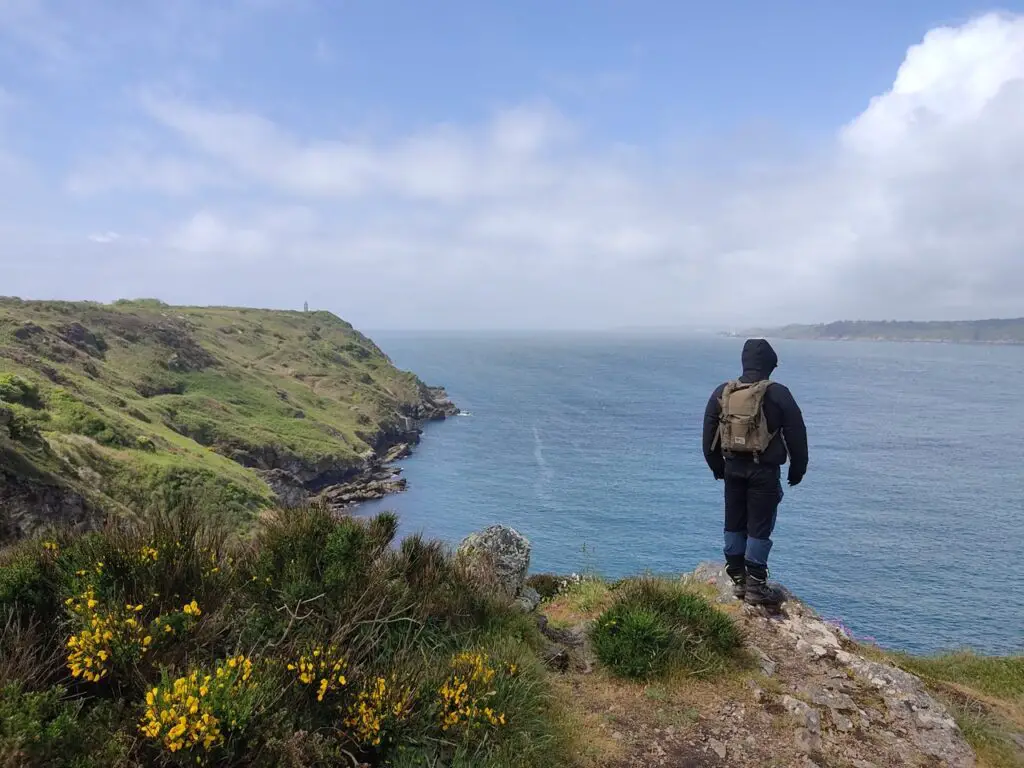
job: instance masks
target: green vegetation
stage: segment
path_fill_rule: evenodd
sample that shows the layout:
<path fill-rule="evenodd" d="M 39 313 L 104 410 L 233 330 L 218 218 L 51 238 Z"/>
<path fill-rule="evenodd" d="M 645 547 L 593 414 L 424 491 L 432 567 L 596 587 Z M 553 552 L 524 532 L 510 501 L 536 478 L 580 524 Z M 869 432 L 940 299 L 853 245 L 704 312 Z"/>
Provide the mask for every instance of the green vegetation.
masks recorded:
<path fill-rule="evenodd" d="M 266 517 L 251 539 L 241 539 L 192 507 L 150 515 L 142 522 L 122 521 L 102 532 L 22 541 L 0 557 L 0 765 L 140 766 L 144 765 L 299 766 L 313 765 L 472 766 L 559 766 L 568 760 L 567 734 L 536 649 L 542 642 L 534 622 L 478 590 L 472 578 L 437 544 L 414 536 L 394 545 L 397 520 L 390 514 L 367 520 L 337 517 L 322 507 L 310 506 Z"/>
<path fill-rule="evenodd" d="M 121 301 L 112 304 L 24 301 L 0 297 L 0 490 L 27 510 L 58 506 L 53 499 L 70 499 L 67 506 L 101 513 L 146 507 L 158 495 L 165 503 L 200 497 L 224 519 L 246 524 L 276 500 L 261 471 L 281 469 L 294 484 L 317 488 L 352 477 L 370 454 L 401 438 L 413 419 L 433 415 L 435 395 L 411 373 L 399 371 L 371 341 L 331 313 L 226 308 L 171 307 L 155 300 Z M 13 534 L 0 526 L 0 540 Z"/>
<path fill-rule="evenodd" d="M 770 336 L 787 339 L 923 341 L 973 343 L 1024 344 L 1024 318 L 964 321 L 843 321 L 814 325 L 790 325 L 779 328 L 744 332 L 744 336 Z"/>
<path fill-rule="evenodd" d="M 967 652 L 925 657 L 916 657 L 903 654 L 889 654 L 893 661 L 906 670 L 920 677 L 949 707 L 968 741 L 978 754 L 979 764 L 985 768 L 1021 768 L 1024 764 L 1024 745 L 1020 740 L 1024 734 L 1024 656 L 986 657 Z"/>
<path fill-rule="evenodd" d="M 734 660 L 743 640 L 733 620 L 702 597 L 673 582 L 646 578 L 625 581 L 616 587 L 615 602 L 598 617 L 591 630 L 590 637 L 596 657 L 614 672 L 626 678 L 644 680 L 681 672 L 701 676 L 722 673 Z"/>

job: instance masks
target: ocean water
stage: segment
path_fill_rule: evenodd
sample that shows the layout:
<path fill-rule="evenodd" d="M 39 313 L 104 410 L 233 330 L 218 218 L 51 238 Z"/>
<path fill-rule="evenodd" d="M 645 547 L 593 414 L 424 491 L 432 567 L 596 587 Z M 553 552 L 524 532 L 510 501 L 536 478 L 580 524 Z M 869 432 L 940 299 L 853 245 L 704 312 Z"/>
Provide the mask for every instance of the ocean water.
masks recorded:
<path fill-rule="evenodd" d="M 805 483 L 784 490 L 770 563 L 772 574 L 827 617 L 842 620 L 857 636 L 916 653 L 968 647 L 987 653 L 1024 652 L 1024 383 L 1024 347 L 970 346 L 935 344 L 777 341 L 781 365 L 773 377 L 792 388 L 808 424 L 811 460 Z M 533 571 L 597 571 L 611 578 L 644 571 L 681 573 L 705 559 L 722 559 L 722 489 L 703 463 L 700 434 L 703 409 L 713 387 L 739 371 L 740 339 L 607 336 L 429 336 L 380 333 L 372 335 L 399 366 L 414 371 L 429 383 L 443 385 L 467 415 L 429 426 L 414 456 L 402 462 L 410 490 L 366 507 L 366 513 L 391 508 L 400 514 L 402 533 L 418 531 L 454 544 L 470 532 L 496 522 L 513 525 L 533 542 Z"/>

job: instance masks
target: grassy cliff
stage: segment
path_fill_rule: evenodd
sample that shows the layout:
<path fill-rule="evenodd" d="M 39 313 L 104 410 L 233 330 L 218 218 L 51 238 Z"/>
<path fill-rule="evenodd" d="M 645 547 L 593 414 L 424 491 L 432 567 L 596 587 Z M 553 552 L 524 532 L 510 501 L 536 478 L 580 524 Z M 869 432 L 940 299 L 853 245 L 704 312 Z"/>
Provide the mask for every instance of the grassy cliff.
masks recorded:
<path fill-rule="evenodd" d="M 172 307 L 155 300 L 123 301 L 112 304 L 25 301 L 0 298 L 0 508 L 7 513 L 0 523 L 0 539 L 18 537 L 45 523 L 79 524 L 106 513 L 204 497 L 207 508 L 237 522 L 278 501 L 297 503 L 327 488 L 365 476 L 393 446 L 416 441 L 419 423 L 454 411 L 441 390 L 431 389 L 412 374 L 398 370 L 372 341 L 332 314 L 215 307 Z"/>

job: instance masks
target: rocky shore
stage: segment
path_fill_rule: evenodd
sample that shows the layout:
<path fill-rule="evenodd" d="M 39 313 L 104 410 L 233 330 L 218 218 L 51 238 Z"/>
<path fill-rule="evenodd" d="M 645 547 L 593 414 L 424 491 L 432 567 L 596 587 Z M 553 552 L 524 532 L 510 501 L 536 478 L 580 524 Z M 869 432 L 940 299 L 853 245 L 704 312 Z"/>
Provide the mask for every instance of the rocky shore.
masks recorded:
<path fill-rule="evenodd" d="M 461 412 L 442 387 L 423 387 L 421 402 L 397 416 L 394 421 L 367 441 L 374 447 L 355 465 L 329 464 L 315 467 L 301 461 L 281 462 L 272 469 L 261 470 L 262 475 L 283 506 L 294 506 L 311 501 L 325 502 L 336 513 L 346 513 L 359 503 L 383 498 L 388 495 L 405 491 L 407 484 L 395 462 L 410 455 L 421 439 L 424 427 L 428 422 L 442 421 Z"/>

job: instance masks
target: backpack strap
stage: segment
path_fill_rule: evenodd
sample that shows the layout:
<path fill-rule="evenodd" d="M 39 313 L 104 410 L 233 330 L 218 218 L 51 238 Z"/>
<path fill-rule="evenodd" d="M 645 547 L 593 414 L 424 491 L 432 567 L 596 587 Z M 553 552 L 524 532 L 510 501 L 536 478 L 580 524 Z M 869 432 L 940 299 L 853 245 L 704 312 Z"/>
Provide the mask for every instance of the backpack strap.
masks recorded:
<path fill-rule="evenodd" d="M 714 436 L 711 448 L 712 451 L 716 450 L 719 446 L 721 442 L 722 425 L 727 418 L 728 403 L 730 395 L 737 389 L 740 384 L 737 380 L 731 380 L 726 382 L 719 397 L 720 410 L 719 419 L 719 424 Z"/>
<path fill-rule="evenodd" d="M 753 385 L 760 387 L 760 397 L 758 410 L 761 416 L 767 422 L 766 414 L 764 412 L 764 403 L 767 398 L 767 392 L 773 381 L 766 379 Z M 766 448 L 772 443 L 780 431 L 781 427 L 774 432 L 770 432 Z M 754 462 L 759 463 L 762 452 L 754 452 Z"/>

